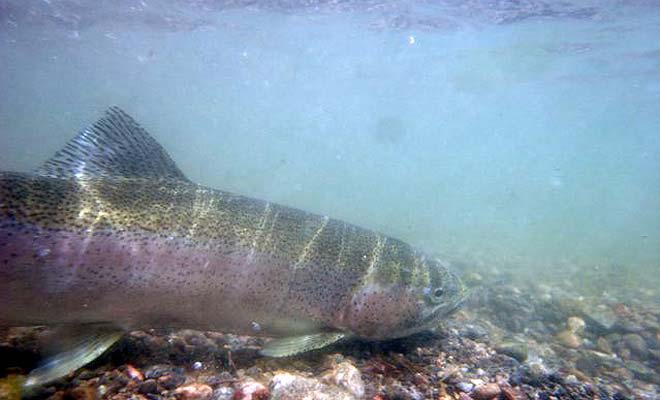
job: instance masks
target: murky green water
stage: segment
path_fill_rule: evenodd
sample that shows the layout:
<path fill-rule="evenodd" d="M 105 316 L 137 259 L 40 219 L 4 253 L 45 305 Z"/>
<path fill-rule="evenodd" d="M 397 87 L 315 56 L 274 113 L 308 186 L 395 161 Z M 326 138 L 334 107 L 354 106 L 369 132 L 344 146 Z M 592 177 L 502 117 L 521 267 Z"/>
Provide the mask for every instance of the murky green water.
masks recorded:
<path fill-rule="evenodd" d="M 532 2 L 488 7 L 479 3 L 373 2 L 319 2 L 315 7 L 285 2 L 231 7 L 225 2 L 118 2 L 100 7 L 89 2 L 41 1 L 5 1 L 0 4 L 0 169 L 26 171 L 36 167 L 109 105 L 118 104 L 135 117 L 164 145 L 186 174 L 200 183 L 327 214 L 399 237 L 425 249 L 471 265 L 538 276 L 578 276 L 587 286 L 655 284 L 660 276 L 660 48 L 660 9 L 648 2 L 543 5 Z"/>

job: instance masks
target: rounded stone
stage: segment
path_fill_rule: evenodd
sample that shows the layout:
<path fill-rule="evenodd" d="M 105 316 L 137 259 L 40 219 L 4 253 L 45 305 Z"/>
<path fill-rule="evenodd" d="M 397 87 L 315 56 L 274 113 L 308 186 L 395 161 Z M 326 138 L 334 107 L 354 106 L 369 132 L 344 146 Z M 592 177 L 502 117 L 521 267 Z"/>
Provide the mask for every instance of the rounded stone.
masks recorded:
<path fill-rule="evenodd" d="M 574 333 L 578 334 L 584 331 L 586 325 L 585 321 L 581 318 L 576 316 L 572 316 L 567 319 L 566 325 L 568 329 L 569 330 Z"/>
<path fill-rule="evenodd" d="M 489 400 L 497 396 L 501 393 L 501 389 L 498 384 L 494 383 L 489 383 L 476 387 L 470 396 L 476 400 Z"/>
<path fill-rule="evenodd" d="M 648 354 L 648 347 L 643 337 L 638 334 L 634 333 L 626 334 L 623 337 L 626 346 L 631 352 L 639 357 L 645 358 Z"/>
<path fill-rule="evenodd" d="M 505 342 L 494 348 L 497 352 L 508 356 L 513 358 L 520 362 L 524 362 L 528 356 L 528 347 L 526 343 L 518 342 Z"/>
<path fill-rule="evenodd" d="M 556 338 L 559 343 L 565 347 L 573 348 L 577 348 L 581 346 L 582 342 L 581 338 L 573 332 L 569 330 L 564 330 L 556 334 Z"/>
<path fill-rule="evenodd" d="M 211 387 L 207 385 L 198 383 L 191 384 L 179 387 L 174 391 L 175 396 L 180 399 L 185 400 L 209 400 L 213 394 L 213 391 Z"/>

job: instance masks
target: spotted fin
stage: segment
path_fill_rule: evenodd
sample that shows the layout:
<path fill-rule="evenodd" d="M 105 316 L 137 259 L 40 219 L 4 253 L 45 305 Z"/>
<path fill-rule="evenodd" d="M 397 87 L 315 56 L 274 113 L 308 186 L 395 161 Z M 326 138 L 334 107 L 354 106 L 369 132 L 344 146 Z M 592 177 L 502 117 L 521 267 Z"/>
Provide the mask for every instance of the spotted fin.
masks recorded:
<path fill-rule="evenodd" d="M 105 176 L 135 178 L 165 178 L 183 180 L 187 179 L 161 145 L 154 139 L 133 119 L 118 107 L 110 107 L 105 113 L 103 117 L 87 128 L 83 130 L 52 157 L 36 170 L 38 175 L 60 178 L 80 178 Z"/>
<path fill-rule="evenodd" d="M 38 387 L 63 377 L 73 372 L 97 358 L 122 337 L 124 331 L 118 328 L 104 324 L 97 325 L 84 325 L 85 332 L 83 336 L 81 333 L 77 340 L 73 344 L 69 344 L 69 349 L 60 353 L 48 359 L 39 367 L 30 372 L 22 386 L 27 390 Z"/>
<path fill-rule="evenodd" d="M 272 357 L 285 357 L 321 348 L 337 342 L 346 337 L 346 333 L 340 332 L 326 332 L 316 334 L 274 339 L 266 343 L 260 353 L 265 356 Z"/>

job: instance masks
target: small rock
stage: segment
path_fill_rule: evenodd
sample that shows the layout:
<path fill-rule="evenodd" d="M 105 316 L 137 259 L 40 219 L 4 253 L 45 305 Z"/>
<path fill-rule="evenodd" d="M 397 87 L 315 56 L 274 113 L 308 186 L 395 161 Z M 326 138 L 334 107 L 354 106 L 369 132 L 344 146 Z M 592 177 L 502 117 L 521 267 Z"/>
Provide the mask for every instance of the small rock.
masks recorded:
<path fill-rule="evenodd" d="M 501 393 L 501 389 L 498 384 L 494 383 L 488 383 L 474 389 L 471 395 L 474 399 L 479 400 L 489 400 L 497 396 Z"/>
<path fill-rule="evenodd" d="M 386 389 L 386 393 L 389 398 L 401 400 L 424 400 L 423 394 L 418 391 L 416 387 L 404 385 L 400 382 L 395 382 L 388 385 Z"/>
<path fill-rule="evenodd" d="M 631 360 L 625 362 L 625 367 L 630 371 L 631 371 L 636 378 L 652 383 L 656 384 L 660 384 L 660 376 L 652 369 L 639 362 Z"/>
<path fill-rule="evenodd" d="M 251 379 L 247 379 L 237 384 L 234 395 L 234 400 L 265 400 L 269 398 L 269 391 L 267 387 L 260 383 Z"/>
<path fill-rule="evenodd" d="M 140 383 L 138 387 L 138 392 L 143 394 L 156 393 L 158 389 L 157 386 L 157 382 L 153 379 L 149 379 L 145 381 Z"/>
<path fill-rule="evenodd" d="M 660 350 L 655 350 L 651 349 L 650 351 L 649 349 L 649 354 L 651 357 L 652 358 L 656 360 L 656 361 L 660 361 Z"/>
<path fill-rule="evenodd" d="M 142 381 L 144 380 L 144 376 L 140 370 L 136 368 L 129 364 L 129 365 L 126 366 L 126 373 L 130 378 L 134 380 Z"/>
<path fill-rule="evenodd" d="M 521 394 L 516 389 L 506 386 L 501 386 L 501 388 L 503 395 L 506 400 L 514 400 L 521 399 L 523 398 Z"/>
<path fill-rule="evenodd" d="M 145 368 L 144 377 L 148 379 L 157 378 L 166 375 L 172 374 L 176 368 L 174 366 L 165 364 L 156 364 Z"/>
<path fill-rule="evenodd" d="M 461 328 L 460 335 L 470 339 L 475 340 L 486 337 L 488 335 L 488 331 L 483 327 L 479 325 L 473 324 L 467 324 Z"/>
<path fill-rule="evenodd" d="M 195 383 L 179 387 L 174 392 L 177 397 L 184 400 L 209 400 L 214 392 L 211 387 L 204 384 Z"/>
<path fill-rule="evenodd" d="M 233 389 L 229 387 L 224 386 L 222 387 L 217 388 L 219 389 L 214 390 L 212 398 L 214 399 L 212 400 L 232 400 L 234 397 L 234 391 Z"/>
<path fill-rule="evenodd" d="M 468 393 L 472 391 L 474 387 L 475 386 L 471 383 L 467 382 L 459 382 L 456 386 L 461 392 Z"/>
<path fill-rule="evenodd" d="M 569 374 L 565 376 L 564 381 L 567 385 L 573 385 L 575 386 L 580 384 L 580 382 L 578 378 L 573 374 Z"/>
<path fill-rule="evenodd" d="M 336 365 L 333 370 L 323 376 L 321 381 L 329 382 L 338 386 L 342 387 L 355 396 L 359 398 L 364 397 L 365 389 L 359 370 L 348 361 L 344 361 Z"/>
<path fill-rule="evenodd" d="M 513 358 L 520 362 L 524 362 L 528 356 L 528 347 L 526 343 L 518 342 L 505 342 L 494 348 L 499 353 L 504 354 Z"/>
<path fill-rule="evenodd" d="M 586 307 L 583 311 L 583 315 L 590 329 L 596 333 L 604 333 L 610 331 L 617 321 L 617 317 L 615 313 L 605 305 L 600 305 L 596 307 Z"/>
<path fill-rule="evenodd" d="M 576 316 L 572 316 L 567 319 L 566 325 L 568 329 L 572 332 L 577 334 L 581 333 L 584 329 L 586 325 L 585 321 L 581 318 Z"/>
<path fill-rule="evenodd" d="M 638 334 L 634 333 L 626 334 L 623 337 L 627 347 L 631 350 L 631 352 L 639 357 L 644 358 L 648 355 L 648 347 L 643 337 Z"/>
<path fill-rule="evenodd" d="M 180 385 L 186 380 L 184 375 L 175 374 L 169 375 L 164 375 L 157 378 L 157 382 L 164 388 L 169 390 L 175 388 Z"/>
<path fill-rule="evenodd" d="M 310 399 L 337 400 L 351 400 L 357 398 L 335 385 L 327 385 L 316 379 L 286 372 L 279 372 L 271 380 L 269 384 L 271 395 L 271 400 L 287 400 Z"/>
<path fill-rule="evenodd" d="M 84 385 L 86 386 L 79 386 L 74 388 L 69 391 L 65 397 L 70 398 L 74 400 L 95 400 L 97 392 L 93 387 Z"/>
<path fill-rule="evenodd" d="M 609 343 L 606 339 L 602 337 L 598 337 L 596 341 L 596 348 L 600 351 L 604 352 L 605 353 L 612 354 L 613 352 L 611 347 Z"/>
<path fill-rule="evenodd" d="M 559 343 L 565 347 L 576 348 L 580 347 L 582 342 L 579 336 L 569 330 L 565 330 L 560 332 L 556 335 L 556 338 Z"/>

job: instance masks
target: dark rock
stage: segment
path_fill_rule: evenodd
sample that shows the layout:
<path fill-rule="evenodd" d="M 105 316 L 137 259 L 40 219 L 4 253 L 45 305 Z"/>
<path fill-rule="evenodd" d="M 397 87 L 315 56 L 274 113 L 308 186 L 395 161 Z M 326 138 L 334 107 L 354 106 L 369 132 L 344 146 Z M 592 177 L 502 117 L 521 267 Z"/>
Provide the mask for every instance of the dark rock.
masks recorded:
<path fill-rule="evenodd" d="M 142 382 L 138 385 L 138 391 L 143 394 L 153 393 L 157 393 L 158 387 L 157 382 L 153 379 L 147 379 L 146 381 Z"/>
<path fill-rule="evenodd" d="M 163 364 L 153 365 L 148 367 L 144 369 L 144 378 L 149 379 L 158 378 L 164 375 L 171 374 L 175 367 L 171 365 Z"/>
<path fill-rule="evenodd" d="M 164 375 L 158 378 L 157 381 L 159 385 L 166 389 L 173 389 L 178 386 L 182 384 L 185 380 L 185 375 L 181 374 L 173 374 L 169 375 Z"/>

